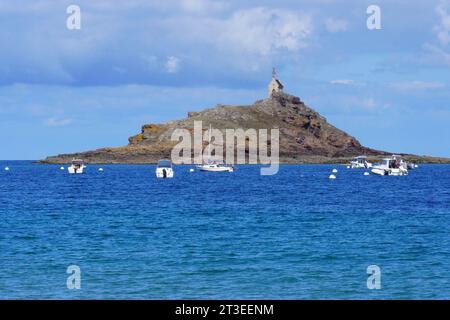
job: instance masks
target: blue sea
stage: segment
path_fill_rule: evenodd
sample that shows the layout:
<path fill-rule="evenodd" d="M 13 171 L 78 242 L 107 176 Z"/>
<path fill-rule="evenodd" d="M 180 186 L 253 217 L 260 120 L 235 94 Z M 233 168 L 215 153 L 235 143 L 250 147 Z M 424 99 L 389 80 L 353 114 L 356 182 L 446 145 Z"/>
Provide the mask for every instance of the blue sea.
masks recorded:
<path fill-rule="evenodd" d="M 237 166 L 235 173 L 215 173 L 189 172 L 190 166 L 175 166 L 175 179 L 156 180 L 153 165 L 88 165 L 85 175 L 70 175 L 58 165 L 38 165 L 30 162 L 0 161 L 0 299 L 445 299 L 450 299 L 450 165 L 422 165 L 404 177 L 363 176 L 364 170 L 354 170 L 338 165 L 282 165 L 278 174 L 273 176 L 260 176 L 259 166 Z M 67 268 L 72 265 L 80 266 L 82 288 L 70 290 L 67 286 Z M 377 265 L 381 272 L 381 289 L 367 289 L 368 265 Z M 338 169 L 336 181 L 327 179 L 333 168 Z"/>

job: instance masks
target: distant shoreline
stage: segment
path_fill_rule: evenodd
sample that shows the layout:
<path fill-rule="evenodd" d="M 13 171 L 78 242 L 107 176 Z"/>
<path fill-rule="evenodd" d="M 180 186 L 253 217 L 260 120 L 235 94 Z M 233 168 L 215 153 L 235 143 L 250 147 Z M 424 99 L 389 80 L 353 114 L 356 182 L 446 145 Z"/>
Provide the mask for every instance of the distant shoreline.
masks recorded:
<path fill-rule="evenodd" d="M 318 156 L 310 156 L 308 157 L 300 157 L 297 159 L 281 157 L 278 164 L 283 165 L 310 164 L 334 164 L 347 165 L 350 163 L 351 157 L 330 158 Z M 450 158 L 443 157 L 421 156 L 405 154 L 400 154 L 405 161 L 420 164 L 450 164 Z M 100 161 L 85 159 L 86 164 L 118 164 L 116 165 L 130 164 L 139 165 L 156 164 L 159 159 L 150 159 L 147 161 Z M 51 161 L 47 160 L 30 160 L 34 163 L 39 164 L 53 164 L 57 165 L 70 163 L 72 159 L 58 158 L 53 158 Z M 373 162 L 378 162 L 389 155 L 384 155 L 382 156 L 368 156 L 368 161 Z M 265 165 L 260 163 L 256 164 L 251 164 L 245 163 L 244 165 Z M 187 163 L 186 165 L 197 165 L 194 163 Z M 181 164 L 173 163 L 176 165 L 184 165 Z"/>
<path fill-rule="evenodd" d="M 172 151 L 179 145 L 178 139 L 173 139 L 174 131 L 183 129 L 186 135 L 190 135 L 198 129 L 200 135 L 206 131 L 208 126 L 219 130 L 223 141 L 223 134 L 221 130 L 255 130 L 273 128 L 278 130 L 279 134 L 277 152 L 279 156 L 272 159 L 281 164 L 348 164 L 354 156 L 366 155 L 371 163 L 392 155 L 391 151 L 382 151 L 363 146 L 357 139 L 327 122 L 326 118 L 308 106 L 298 97 L 282 92 L 271 93 L 268 98 L 256 101 L 253 105 L 241 106 L 231 106 L 221 105 L 198 112 L 189 112 L 187 118 L 159 124 L 146 124 L 141 127 L 141 132 L 128 139 L 128 145 L 119 147 L 106 147 L 90 151 L 80 152 L 50 156 L 37 162 L 51 164 L 69 164 L 73 158 L 82 159 L 85 163 L 104 164 L 142 164 L 155 163 L 159 160 L 171 158 Z M 395 153 L 402 156 L 405 161 L 415 163 L 443 163 L 450 164 L 450 158 L 442 157 L 422 156 L 404 153 Z M 195 144 L 185 148 L 192 150 L 187 156 L 193 158 L 196 146 L 199 149 L 204 147 L 204 140 L 197 146 Z M 244 132 L 241 139 L 248 138 L 248 134 Z M 183 159 L 173 159 L 175 164 Z M 232 159 L 238 153 L 234 149 Z"/>
<path fill-rule="evenodd" d="M 350 160 L 346 162 L 338 161 L 312 162 L 279 162 L 278 165 L 323 165 L 332 164 L 345 166 L 350 164 Z M 158 161 L 140 162 L 91 162 L 87 161 L 84 163 L 91 165 L 152 165 L 156 165 Z M 70 161 L 66 162 L 48 162 L 40 160 L 0 160 L 1 163 L 13 162 L 30 162 L 37 165 L 66 165 L 70 164 Z M 443 164 L 447 165 L 450 164 L 450 159 L 446 158 L 442 158 L 441 160 L 428 161 L 424 160 L 418 161 L 412 161 L 407 159 L 409 158 L 403 158 L 408 162 L 412 162 L 416 164 L 420 164 L 435 165 Z M 174 163 L 174 165 L 179 165 L 194 166 L 199 164 L 191 163 L 192 164 L 186 163 L 180 164 Z M 252 165 L 250 166 L 259 165 L 269 165 L 260 163 L 256 164 L 250 164 L 247 163 L 243 164 L 232 164 L 235 165 Z M 368 161 L 375 163 L 380 161 L 381 159 L 375 159 L 368 158 Z"/>

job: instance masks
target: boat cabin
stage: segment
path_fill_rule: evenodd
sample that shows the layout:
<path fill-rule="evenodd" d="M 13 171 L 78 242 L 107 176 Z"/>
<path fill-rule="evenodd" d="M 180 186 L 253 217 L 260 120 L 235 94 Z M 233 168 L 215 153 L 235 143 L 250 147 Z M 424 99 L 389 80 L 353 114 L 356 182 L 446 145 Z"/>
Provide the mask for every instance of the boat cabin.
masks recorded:
<path fill-rule="evenodd" d="M 80 168 L 80 167 L 84 166 L 84 161 L 80 159 L 75 159 L 73 160 L 72 161 L 72 166 L 76 168 Z"/>
<path fill-rule="evenodd" d="M 165 159 L 163 160 L 159 160 L 157 166 L 159 168 L 172 168 L 172 162 L 169 160 Z"/>
<path fill-rule="evenodd" d="M 386 158 L 382 160 L 382 165 L 386 167 L 387 168 L 396 169 L 400 168 L 401 163 L 400 159 L 394 158 L 394 157 L 392 158 Z"/>
<path fill-rule="evenodd" d="M 356 163 L 363 164 L 367 162 L 367 157 L 365 156 L 357 156 L 359 157 L 354 157 L 352 160 L 352 162 Z"/>

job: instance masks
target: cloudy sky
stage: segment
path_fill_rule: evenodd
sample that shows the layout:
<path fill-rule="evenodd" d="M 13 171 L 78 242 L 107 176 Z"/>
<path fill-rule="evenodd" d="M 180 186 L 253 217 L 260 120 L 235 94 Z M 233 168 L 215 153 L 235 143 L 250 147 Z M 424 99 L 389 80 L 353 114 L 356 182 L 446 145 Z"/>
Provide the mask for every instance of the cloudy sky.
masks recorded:
<path fill-rule="evenodd" d="M 55 1 L 49 0 L 0 0 L 0 159 L 38 159 L 54 154 L 87 150 L 105 146 L 125 146 L 128 137 L 139 132 L 142 124 L 165 121 L 186 116 L 187 111 L 199 110 L 219 104 L 249 104 L 265 96 L 272 68 L 276 67 L 287 92 L 296 95 L 327 118 L 331 123 L 358 138 L 364 145 L 390 151 L 446 156 L 450 156 L 450 0 L 370 0 L 254 0 L 243 1 L 197 0 L 136 0 L 120 1 L 88 0 Z M 81 9 L 81 30 L 69 30 L 66 25 L 67 7 L 76 3 Z M 374 3 L 381 8 L 381 30 L 368 30 L 366 8 Z"/>

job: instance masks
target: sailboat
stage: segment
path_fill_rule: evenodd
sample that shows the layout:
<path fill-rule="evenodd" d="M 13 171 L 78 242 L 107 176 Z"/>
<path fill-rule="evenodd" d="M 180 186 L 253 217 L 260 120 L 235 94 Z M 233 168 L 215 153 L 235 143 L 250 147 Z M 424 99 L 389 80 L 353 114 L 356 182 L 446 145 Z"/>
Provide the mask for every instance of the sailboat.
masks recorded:
<path fill-rule="evenodd" d="M 200 171 L 209 172 L 234 172 L 234 167 L 223 164 L 223 162 L 215 161 L 208 159 L 207 163 L 203 163 L 202 165 L 197 166 L 197 167 Z M 211 137 L 212 127 L 210 123 L 209 134 L 209 138 L 208 151 L 209 157 L 211 154 Z"/>

